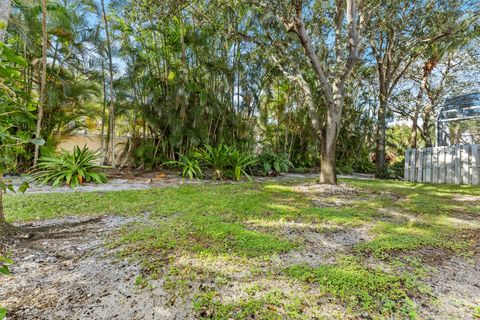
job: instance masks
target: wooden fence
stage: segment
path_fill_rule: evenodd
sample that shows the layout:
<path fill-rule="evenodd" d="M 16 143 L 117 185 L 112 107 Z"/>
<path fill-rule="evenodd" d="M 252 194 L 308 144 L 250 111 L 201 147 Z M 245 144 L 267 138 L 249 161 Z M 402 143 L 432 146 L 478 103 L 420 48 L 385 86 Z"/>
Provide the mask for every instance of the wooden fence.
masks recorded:
<path fill-rule="evenodd" d="M 480 185 L 480 145 L 476 144 L 465 145 L 457 145 L 445 147 L 438 147 L 418 149 L 407 149 L 405 155 L 405 166 L 404 179 L 408 181 L 441 184 L 441 183 L 450 184 L 463 184 Z"/>

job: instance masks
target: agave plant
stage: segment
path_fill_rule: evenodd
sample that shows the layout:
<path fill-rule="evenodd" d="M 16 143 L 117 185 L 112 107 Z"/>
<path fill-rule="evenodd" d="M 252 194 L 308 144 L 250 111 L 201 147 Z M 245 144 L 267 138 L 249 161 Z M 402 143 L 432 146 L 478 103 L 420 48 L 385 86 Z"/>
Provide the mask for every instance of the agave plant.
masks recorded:
<path fill-rule="evenodd" d="M 35 167 L 32 175 L 35 181 L 44 184 L 50 184 L 55 187 L 59 186 L 64 183 L 72 188 L 76 187 L 86 182 L 105 183 L 107 179 L 106 175 L 101 170 L 103 167 L 97 164 L 97 161 L 100 157 L 100 153 L 90 150 L 85 145 L 81 150 L 77 145 L 72 152 L 64 151 L 59 154 L 41 157 L 38 163 Z"/>
<path fill-rule="evenodd" d="M 176 166 L 181 170 L 181 174 L 182 180 L 187 177 L 192 181 L 195 177 L 197 180 L 203 177 L 203 172 L 197 159 L 191 159 L 187 156 L 183 155 L 179 155 L 179 160 L 177 161 L 170 161 L 165 163 L 166 165 L 170 165 L 171 164 Z"/>

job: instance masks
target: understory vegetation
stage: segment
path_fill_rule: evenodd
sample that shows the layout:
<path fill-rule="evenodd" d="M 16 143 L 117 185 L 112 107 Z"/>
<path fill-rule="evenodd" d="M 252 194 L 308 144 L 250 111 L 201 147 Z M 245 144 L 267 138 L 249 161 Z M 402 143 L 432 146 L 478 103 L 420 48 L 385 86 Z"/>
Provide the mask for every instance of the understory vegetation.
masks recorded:
<path fill-rule="evenodd" d="M 65 184 L 70 187 L 73 188 L 88 182 L 105 183 L 107 180 L 105 173 L 101 171 L 102 166 L 98 165 L 100 156 L 98 152 L 91 151 L 85 146 L 82 148 L 75 146 L 72 152 L 63 151 L 59 153 L 54 153 L 40 157 L 38 165 L 34 166 L 33 179 L 40 183 L 44 184 L 48 183 L 55 187 Z"/>
<path fill-rule="evenodd" d="M 150 190 L 46 195 L 40 194 L 9 196 L 4 200 L 10 223 L 75 215 L 123 215 L 136 218 L 108 240 L 110 247 L 119 249 L 119 258 L 140 263 L 142 268 L 136 283 L 145 289 L 158 285 L 157 279 L 163 279 L 163 286 L 177 299 L 188 299 L 197 317 L 213 319 L 242 319 L 253 317 L 261 319 L 331 317 L 414 318 L 421 316 L 423 304 L 434 303 L 435 299 L 427 279 L 435 275 L 435 265 L 431 264 L 429 251 L 471 259 L 478 254 L 480 201 L 480 189 L 472 187 L 434 186 L 397 182 L 346 179 L 345 193 L 329 193 L 310 181 L 221 184 L 196 186 L 190 185 Z M 345 243 L 335 243 L 336 235 L 354 237 Z M 317 260 L 308 260 L 308 253 L 319 256 Z"/>

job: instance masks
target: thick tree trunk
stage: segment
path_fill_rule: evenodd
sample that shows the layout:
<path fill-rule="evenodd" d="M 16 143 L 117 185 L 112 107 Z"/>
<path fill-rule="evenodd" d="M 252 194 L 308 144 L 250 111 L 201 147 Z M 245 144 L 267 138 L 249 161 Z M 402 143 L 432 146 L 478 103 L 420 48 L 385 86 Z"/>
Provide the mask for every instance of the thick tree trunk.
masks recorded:
<path fill-rule="evenodd" d="M 47 13 L 46 0 L 42 0 L 42 70 L 40 88 L 40 100 L 38 105 L 38 109 L 36 129 L 36 138 L 40 138 L 41 134 L 41 130 L 44 110 L 45 100 L 46 73 L 47 71 L 46 65 L 47 63 L 47 48 L 48 42 L 46 25 L 47 21 Z M 36 165 L 38 160 L 39 154 L 39 145 L 35 143 L 34 156 L 34 165 Z"/>
<path fill-rule="evenodd" d="M 320 178 L 319 182 L 323 184 L 337 184 L 336 169 L 336 146 L 338 133 L 339 129 L 339 125 L 338 116 L 334 110 L 334 107 L 330 107 L 327 112 L 327 119 L 323 133 L 321 139 L 321 159 Z"/>
<path fill-rule="evenodd" d="M 1 0 L 0 3 L 0 42 L 4 42 L 5 37 L 11 10 L 11 0 Z"/>
<path fill-rule="evenodd" d="M 110 142 L 111 164 L 114 169 L 116 166 L 115 143 L 115 108 L 114 103 L 113 80 L 113 66 L 112 57 L 110 36 L 109 31 L 108 20 L 105 9 L 104 0 L 101 0 L 101 4 L 104 22 L 106 35 L 107 45 L 107 50 L 109 65 L 109 83 L 110 103 L 109 118 L 110 122 L 109 123 Z"/>

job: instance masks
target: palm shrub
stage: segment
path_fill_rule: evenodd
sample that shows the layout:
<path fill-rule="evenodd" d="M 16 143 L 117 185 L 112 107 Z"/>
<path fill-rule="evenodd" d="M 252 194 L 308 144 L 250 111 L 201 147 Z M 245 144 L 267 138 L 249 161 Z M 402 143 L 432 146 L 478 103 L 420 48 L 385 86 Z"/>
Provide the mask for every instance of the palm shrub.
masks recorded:
<path fill-rule="evenodd" d="M 185 155 L 179 155 L 179 161 L 170 161 L 163 164 L 168 165 L 174 165 L 181 170 L 181 175 L 183 181 L 187 176 L 190 180 L 197 179 L 201 179 L 203 176 L 203 172 L 197 159 L 193 159 Z"/>
<path fill-rule="evenodd" d="M 265 149 L 258 157 L 259 162 L 262 166 L 262 170 L 264 175 L 272 174 L 273 175 L 277 175 L 283 172 L 287 172 L 293 165 L 289 158 L 289 155 L 286 153 L 277 153 L 269 149 Z"/>
<path fill-rule="evenodd" d="M 56 155 L 44 156 L 40 158 L 38 164 L 34 167 L 33 177 L 35 181 L 44 184 L 50 184 L 55 187 L 64 183 L 72 188 L 76 187 L 86 182 L 105 183 L 107 179 L 106 175 L 101 171 L 102 167 L 95 162 L 101 157 L 98 152 L 89 150 L 85 145 L 81 150 L 77 145 L 72 152 L 64 151 Z"/>

